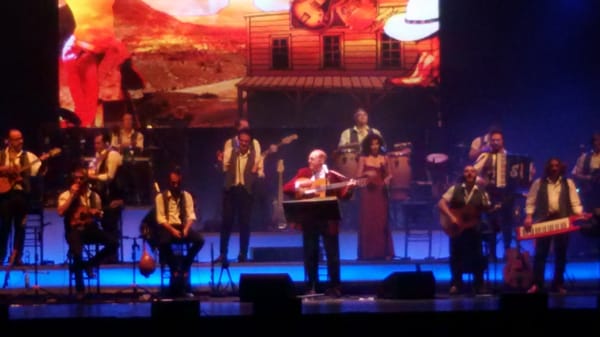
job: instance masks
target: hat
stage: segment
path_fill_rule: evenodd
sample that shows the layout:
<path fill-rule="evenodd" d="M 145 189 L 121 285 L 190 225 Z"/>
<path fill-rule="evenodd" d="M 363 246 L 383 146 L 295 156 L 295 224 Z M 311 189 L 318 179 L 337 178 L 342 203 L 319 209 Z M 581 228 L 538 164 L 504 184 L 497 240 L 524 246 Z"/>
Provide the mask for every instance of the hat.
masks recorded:
<path fill-rule="evenodd" d="M 431 35 L 439 30 L 439 0 L 409 0 L 406 9 L 406 13 L 393 15 L 386 22 L 384 26 L 384 32 L 391 37 L 403 41 L 414 41 L 423 39 Z"/>

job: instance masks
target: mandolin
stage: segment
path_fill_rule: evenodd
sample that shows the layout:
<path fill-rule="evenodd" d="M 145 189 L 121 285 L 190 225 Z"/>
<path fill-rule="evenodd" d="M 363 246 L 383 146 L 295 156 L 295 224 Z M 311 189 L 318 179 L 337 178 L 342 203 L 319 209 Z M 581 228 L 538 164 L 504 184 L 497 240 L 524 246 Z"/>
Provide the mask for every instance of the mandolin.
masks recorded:
<path fill-rule="evenodd" d="M 49 158 L 53 157 L 61 153 L 62 150 L 59 148 L 53 148 L 47 153 L 43 154 L 35 160 L 26 165 L 17 168 L 13 171 L 7 174 L 0 175 L 0 195 L 9 192 L 14 186 L 17 181 L 19 181 L 21 173 L 31 168 L 31 166 L 39 162 L 44 161 Z"/>

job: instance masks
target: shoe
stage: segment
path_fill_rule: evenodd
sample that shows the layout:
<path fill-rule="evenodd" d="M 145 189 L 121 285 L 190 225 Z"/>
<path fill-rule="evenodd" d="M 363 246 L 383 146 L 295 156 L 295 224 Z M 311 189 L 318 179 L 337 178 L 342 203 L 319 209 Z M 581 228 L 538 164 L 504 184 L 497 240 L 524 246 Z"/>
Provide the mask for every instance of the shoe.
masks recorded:
<path fill-rule="evenodd" d="M 333 287 L 331 288 L 330 288 L 325 291 L 325 295 L 331 297 L 335 298 L 339 298 L 343 296 L 342 295 L 341 290 L 337 287 Z"/>
<path fill-rule="evenodd" d="M 77 301 L 81 301 L 85 299 L 85 292 L 83 291 L 77 291 L 76 295 L 76 299 Z"/>
<path fill-rule="evenodd" d="M 453 285 L 450 289 L 449 292 L 450 295 L 457 295 L 461 292 L 460 291 L 458 287 Z"/>
<path fill-rule="evenodd" d="M 488 295 L 490 294 L 486 286 L 480 286 L 475 288 L 475 294 L 478 295 L 484 295 L 482 296 Z"/>
<path fill-rule="evenodd" d="M 242 254 L 238 255 L 238 262 L 240 263 L 247 262 L 248 260 L 246 255 L 245 254 Z"/>
<path fill-rule="evenodd" d="M 565 287 L 561 285 L 553 285 L 552 287 L 552 291 L 559 294 L 560 295 L 566 295 L 567 293 L 567 291 Z"/>
<path fill-rule="evenodd" d="M 307 296 L 313 296 L 317 294 L 315 290 L 313 289 L 308 289 L 310 290 L 306 291 L 304 295 Z"/>
<path fill-rule="evenodd" d="M 538 286 L 534 284 L 535 285 L 533 285 L 527 290 L 527 294 L 532 294 L 539 293 L 540 291 L 539 287 Z"/>

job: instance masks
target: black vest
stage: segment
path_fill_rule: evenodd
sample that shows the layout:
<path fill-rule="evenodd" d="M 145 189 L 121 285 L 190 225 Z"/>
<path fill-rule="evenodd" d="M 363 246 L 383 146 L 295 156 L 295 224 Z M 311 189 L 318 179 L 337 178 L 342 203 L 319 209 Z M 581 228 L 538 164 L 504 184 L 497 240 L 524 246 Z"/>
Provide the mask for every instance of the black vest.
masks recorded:
<path fill-rule="evenodd" d="M 547 191 L 548 181 L 545 179 L 541 179 L 539 189 L 536 198 L 535 211 L 533 216 L 535 220 L 539 221 L 547 218 L 549 214 L 548 195 L 548 189 Z M 572 215 L 571 200 L 569 194 L 569 186 L 565 177 L 561 181 L 561 190 L 559 198 L 559 216 L 564 217 Z"/>
<path fill-rule="evenodd" d="M 252 193 L 253 186 L 255 181 L 257 177 L 257 173 L 253 173 L 252 169 L 256 160 L 257 155 L 254 150 L 253 141 L 252 141 L 250 146 L 248 158 L 243 172 L 244 176 L 244 188 L 249 192 L 247 193 Z M 229 160 L 228 169 L 225 173 L 224 186 L 225 190 L 229 189 L 234 185 L 236 176 L 237 166 L 238 152 L 232 148 L 232 153 Z M 236 140 L 232 140 L 232 142 Z"/>

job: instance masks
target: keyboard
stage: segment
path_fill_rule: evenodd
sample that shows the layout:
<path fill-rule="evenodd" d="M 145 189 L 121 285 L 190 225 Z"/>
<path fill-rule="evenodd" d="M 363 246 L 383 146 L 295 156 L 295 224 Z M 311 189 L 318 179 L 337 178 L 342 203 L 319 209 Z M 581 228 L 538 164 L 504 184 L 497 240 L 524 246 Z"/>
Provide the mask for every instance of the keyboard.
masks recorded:
<path fill-rule="evenodd" d="M 517 236 L 517 240 L 526 240 L 566 233 L 579 230 L 579 226 L 574 225 L 574 221 L 590 219 L 591 214 L 587 214 L 583 215 L 579 215 L 561 218 L 537 223 L 533 224 L 530 230 L 526 230 L 524 226 L 517 227 L 516 231 Z"/>

